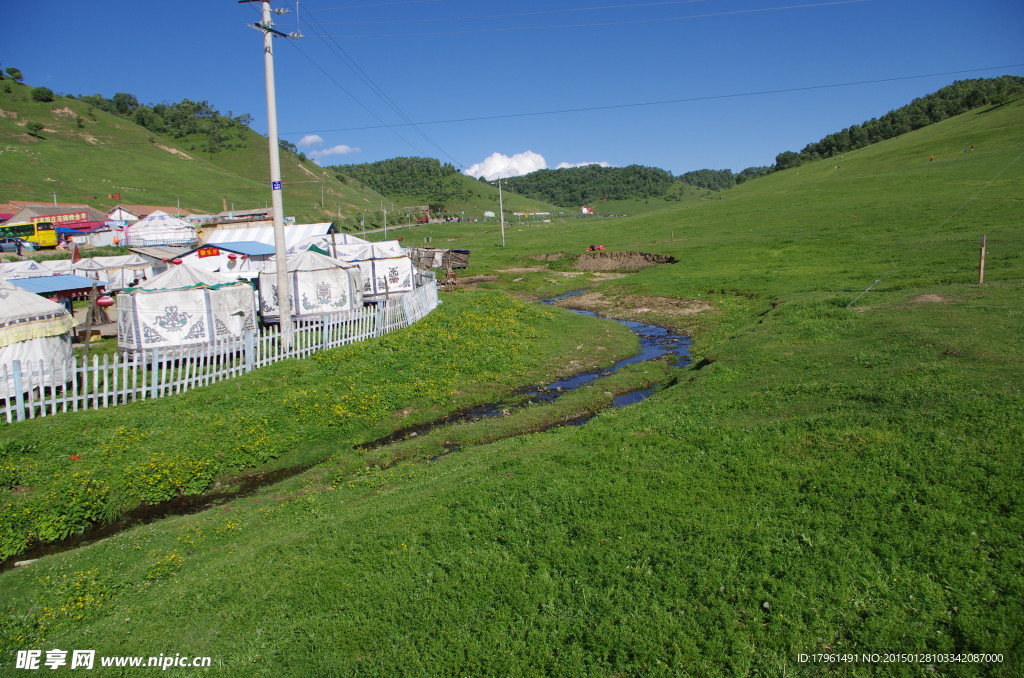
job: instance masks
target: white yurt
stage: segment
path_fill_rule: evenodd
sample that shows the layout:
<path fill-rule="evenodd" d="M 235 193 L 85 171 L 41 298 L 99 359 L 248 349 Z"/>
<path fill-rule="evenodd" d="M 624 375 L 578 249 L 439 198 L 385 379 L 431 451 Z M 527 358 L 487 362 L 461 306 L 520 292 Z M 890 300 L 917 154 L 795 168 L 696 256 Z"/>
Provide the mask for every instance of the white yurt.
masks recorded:
<path fill-rule="evenodd" d="M 157 349 L 172 353 L 206 348 L 220 342 L 244 337 L 245 333 L 256 329 L 256 299 L 252 285 L 232 278 L 183 264 L 175 267 L 117 296 L 119 350 L 126 353 Z"/>
<path fill-rule="evenodd" d="M 40 386 L 51 387 L 62 383 L 71 377 L 73 365 L 71 332 L 75 325 L 74 318 L 61 305 L 22 289 L 6 281 L 0 280 L 0 376 L 7 376 L 0 380 L 0 398 L 5 399 L 14 395 L 13 363 L 19 360 L 23 390 Z"/>
<path fill-rule="evenodd" d="M 157 210 L 146 217 L 127 227 L 125 233 L 127 247 L 147 247 L 172 245 L 192 247 L 199 243 L 195 227 L 190 223 L 161 211 Z"/>
<path fill-rule="evenodd" d="M 343 313 L 361 310 L 363 302 L 360 268 L 310 250 L 287 257 L 287 263 L 294 320 L 329 314 Z M 260 309 L 263 321 L 278 322 L 280 315 L 280 305 L 278 296 L 276 265 L 271 270 L 259 272 Z"/>

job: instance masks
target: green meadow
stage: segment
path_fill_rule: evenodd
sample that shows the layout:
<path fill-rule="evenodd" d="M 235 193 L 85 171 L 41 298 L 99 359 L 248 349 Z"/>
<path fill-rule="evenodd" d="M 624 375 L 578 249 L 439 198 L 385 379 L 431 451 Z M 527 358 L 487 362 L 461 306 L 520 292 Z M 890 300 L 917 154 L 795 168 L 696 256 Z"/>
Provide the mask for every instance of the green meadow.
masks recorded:
<path fill-rule="evenodd" d="M 83 462 L 121 482 L 118 496 L 131 497 L 135 468 L 153 455 L 190 454 L 213 459 L 231 446 L 215 437 L 219 421 L 231 432 L 255 416 L 281 432 L 273 449 L 317 465 L 267 489 L 199 514 L 168 518 L 0 574 L 5 667 L 19 649 L 95 649 L 99 655 L 211 656 L 210 675 L 299 676 L 1016 676 L 1024 672 L 1024 511 L 1021 504 L 1024 427 L 1024 194 L 1024 101 L 963 114 L 896 139 L 745 183 L 719 195 L 636 217 L 508 226 L 504 248 L 494 225 L 454 224 L 410 228 L 405 239 L 472 250 L 471 267 L 459 276 L 487 289 L 446 294 L 429 333 L 412 327 L 349 353 L 331 352 L 238 382 L 110 414 L 107 435 L 126 417 L 142 439 Z M 352 452 L 352 431 L 322 412 L 361 406 L 341 390 L 351 384 L 385 399 L 358 424 L 379 433 L 428 420 L 460 399 L 481 402 L 591 356 L 624 351 L 619 325 L 560 314 L 524 301 L 589 287 L 615 315 L 643 317 L 692 331 L 694 361 L 687 370 L 630 377 L 664 386 L 643 403 L 600 413 L 586 425 L 504 437 L 491 427 L 471 423 L 364 453 Z M 64 455 L 89 441 L 101 420 L 69 415 L 0 429 L 7 463 L 38 464 L 39 483 L 73 469 Z M 626 274 L 577 271 L 573 259 L 594 241 L 613 251 L 669 254 L 679 261 Z M 539 429 L 528 408 L 500 422 L 514 433 Z M 980 236 L 987 236 L 986 284 L 977 284 Z M 32 502 L 35 490 L 20 481 L 6 502 Z M 443 388 L 414 392 L 416 379 L 445 380 Z M 577 407 L 587 409 L 609 389 L 594 388 Z M 247 459 L 221 473 L 275 462 Z M 700 313 L 674 313 L 697 302 L 708 305 Z M 398 367 L 391 386 L 380 382 L 389 367 Z M 608 325 L 607 338 L 583 334 Z"/>

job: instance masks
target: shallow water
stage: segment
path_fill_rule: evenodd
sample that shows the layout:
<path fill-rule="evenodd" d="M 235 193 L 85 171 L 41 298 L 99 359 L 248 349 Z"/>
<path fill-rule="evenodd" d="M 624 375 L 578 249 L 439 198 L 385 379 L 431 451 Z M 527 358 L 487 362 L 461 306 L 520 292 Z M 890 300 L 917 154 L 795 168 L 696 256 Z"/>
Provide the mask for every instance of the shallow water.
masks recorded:
<path fill-rule="evenodd" d="M 679 368 L 689 364 L 690 338 L 662 327 L 633 321 L 614 320 L 630 329 L 640 340 L 640 352 L 608 367 L 576 374 L 547 384 L 518 389 L 516 403 L 498 402 L 472 407 L 423 425 L 400 430 L 382 438 L 355 446 L 362 449 L 376 449 L 397 441 L 424 434 L 442 426 L 507 415 L 510 411 L 541 402 L 551 402 L 565 394 L 616 372 L 626 366 L 671 355 L 677 356 Z M 113 523 L 96 526 L 62 541 L 40 545 L 0 563 L 0 570 L 10 569 L 14 563 L 68 550 L 99 540 L 135 526 L 146 524 L 165 517 L 197 513 L 247 495 L 307 470 L 309 465 L 240 476 L 232 490 L 178 498 L 157 504 L 144 504 Z M 657 386 L 615 396 L 610 408 L 618 408 L 639 402 L 654 394 Z M 550 427 L 584 425 L 597 413 L 584 415 L 570 421 L 554 424 Z M 560 300 L 581 294 L 587 290 L 580 290 L 542 301 L 549 305 L 556 305 Z M 579 314 L 604 318 L 595 313 L 570 309 Z M 429 461 L 439 461 L 438 456 Z"/>

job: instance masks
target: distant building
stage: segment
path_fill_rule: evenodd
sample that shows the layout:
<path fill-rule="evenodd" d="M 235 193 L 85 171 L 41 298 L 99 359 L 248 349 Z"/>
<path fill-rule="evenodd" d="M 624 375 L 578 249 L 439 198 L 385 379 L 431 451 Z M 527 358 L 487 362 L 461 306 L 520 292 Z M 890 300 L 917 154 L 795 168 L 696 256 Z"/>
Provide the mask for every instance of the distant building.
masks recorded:
<path fill-rule="evenodd" d="M 12 223 L 50 221 L 56 226 L 74 227 L 89 224 L 102 224 L 107 218 L 104 213 L 87 205 L 77 204 L 58 204 L 58 206 L 43 204 L 22 203 L 19 209 L 10 216 L 6 221 Z M 18 202 L 12 201 L 12 206 L 19 206 Z"/>

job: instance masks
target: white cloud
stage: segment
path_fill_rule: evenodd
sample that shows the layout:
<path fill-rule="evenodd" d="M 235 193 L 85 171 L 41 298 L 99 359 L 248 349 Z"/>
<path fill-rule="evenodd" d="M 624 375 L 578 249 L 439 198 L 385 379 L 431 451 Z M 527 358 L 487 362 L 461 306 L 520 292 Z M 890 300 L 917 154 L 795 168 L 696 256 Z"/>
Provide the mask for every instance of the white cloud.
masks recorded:
<path fill-rule="evenodd" d="M 323 158 L 336 155 L 346 155 L 350 153 L 354 153 L 361 152 L 361 148 L 340 144 L 327 149 L 312 151 L 308 154 L 313 160 L 319 164 Z"/>
<path fill-rule="evenodd" d="M 297 145 L 300 147 L 306 147 L 315 146 L 323 143 L 323 138 L 318 135 L 314 134 L 310 134 L 305 136 L 300 139 Z"/>
<path fill-rule="evenodd" d="M 463 172 L 468 175 L 475 177 L 483 177 L 488 180 L 517 176 L 547 168 L 547 163 L 542 155 L 529 150 L 511 156 L 507 156 L 497 152 L 493 153 L 480 163 L 475 164 Z"/>
<path fill-rule="evenodd" d="M 562 162 L 557 165 L 556 169 L 583 167 L 593 165 L 597 165 L 601 167 L 614 167 L 608 161 L 596 162 L 586 162 L 572 163 Z"/>

